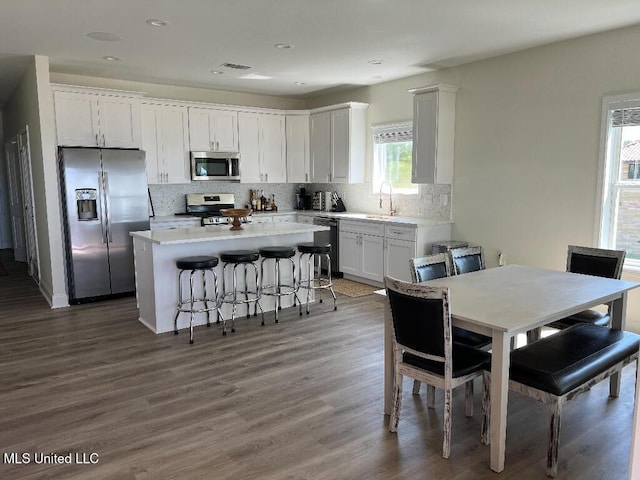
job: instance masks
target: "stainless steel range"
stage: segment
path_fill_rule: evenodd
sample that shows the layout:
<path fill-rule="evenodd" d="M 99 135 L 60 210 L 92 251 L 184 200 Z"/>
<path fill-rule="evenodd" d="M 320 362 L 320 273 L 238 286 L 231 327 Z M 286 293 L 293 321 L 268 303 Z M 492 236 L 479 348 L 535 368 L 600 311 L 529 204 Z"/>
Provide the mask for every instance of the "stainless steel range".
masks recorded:
<path fill-rule="evenodd" d="M 235 204 L 235 199 L 234 194 L 226 193 L 199 193 L 195 194 L 186 194 L 186 215 L 196 216 L 201 217 L 201 226 L 220 225 L 226 225 L 231 223 L 232 219 L 224 216 L 220 213 L 221 209 L 234 208 Z M 250 217 L 243 219 L 243 223 L 247 223 L 251 221 Z"/>

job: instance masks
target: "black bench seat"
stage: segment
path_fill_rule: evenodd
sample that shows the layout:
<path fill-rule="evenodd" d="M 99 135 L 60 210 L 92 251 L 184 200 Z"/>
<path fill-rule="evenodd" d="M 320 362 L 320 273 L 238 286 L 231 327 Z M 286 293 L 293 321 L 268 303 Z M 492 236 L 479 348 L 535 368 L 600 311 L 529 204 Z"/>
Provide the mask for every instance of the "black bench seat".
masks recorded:
<path fill-rule="evenodd" d="M 557 461 L 560 421 L 562 405 L 580 393 L 590 389 L 595 384 L 621 371 L 622 367 L 637 359 L 640 345 L 640 336 L 632 333 L 590 324 L 578 324 L 516 350 L 511 353 L 510 373 L 510 389 L 550 405 L 552 415 L 547 460 L 547 475 L 553 477 L 557 475 Z"/>

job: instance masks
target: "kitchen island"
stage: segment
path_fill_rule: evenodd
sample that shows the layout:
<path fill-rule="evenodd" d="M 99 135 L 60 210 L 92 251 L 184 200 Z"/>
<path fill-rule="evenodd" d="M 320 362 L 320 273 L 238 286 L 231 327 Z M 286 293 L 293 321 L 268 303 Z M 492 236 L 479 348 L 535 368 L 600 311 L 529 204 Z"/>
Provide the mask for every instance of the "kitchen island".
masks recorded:
<path fill-rule="evenodd" d="M 172 331 L 178 296 L 177 268 L 175 263 L 178 258 L 199 255 L 210 255 L 217 256 L 223 251 L 247 249 L 257 249 L 269 246 L 294 246 L 304 242 L 312 242 L 314 232 L 328 230 L 328 227 L 307 224 L 291 223 L 268 224 L 244 224 L 242 230 L 231 231 L 227 226 L 215 226 L 131 232 L 133 237 L 137 302 L 140 314 L 139 321 L 155 333 L 162 333 Z M 274 310 L 273 297 L 263 297 L 261 304 L 265 312 Z M 188 314 L 182 314 L 178 322 L 178 328 L 188 328 Z M 206 314 L 196 315 L 194 325 L 206 324 Z M 292 305 L 293 301 L 292 297 L 282 297 L 282 308 Z M 230 305 L 224 305 L 222 311 L 224 318 L 230 318 L 231 310 Z M 290 274 L 283 268 L 282 279 L 284 283 L 291 280 Z M 222 265 L 219 264 L 216 270 L 221 288 Z M 271 281 L 272 271 L 272 267 L 265 274 L 267 281 Z M 238 309 L 238 318 L 245 314 L 247 310 Z M 188 286 L 185 282 L 184 291 L 188 291 Z M 296 252 L 296 269 L 298 255 Z M 305 296 L 307 291 L 301 290 Z"/>

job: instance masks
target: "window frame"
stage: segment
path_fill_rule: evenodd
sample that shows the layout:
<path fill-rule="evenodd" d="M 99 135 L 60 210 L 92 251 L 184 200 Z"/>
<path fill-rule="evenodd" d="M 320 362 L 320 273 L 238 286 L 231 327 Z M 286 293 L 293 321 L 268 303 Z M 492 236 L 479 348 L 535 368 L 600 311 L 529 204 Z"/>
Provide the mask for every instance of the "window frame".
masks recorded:
<path fill-rule="evenodd" d="M 384 133 L 389 133 L 403 131 L 411 131 L 412 150 L 413 148 L 413 120 L 376 125 L 371 127 L 372 162 L 371 193 L 378 195 L 382 184 L 388 180 L 382 178 L 380 165 L 377 154 L 378 146 L 383 144 L 376 141 L 377 136 Z M 393 186 L 393 195 L 401 195 L 407 198 L 414 197 L 418 197 L 420 193 L 420 186 L 417 184 L 412 184 L 416 186 L 409 191 L 406 189 L 398 189 Z M 390 143 L 397 143 L 395 142 L 387 142 Z"/>
<path fill-rule="evenodd" d="M 614 248 L 615 242 L 618 196 L 619 191 L 626 188 L 640 189 L 640 183 L 629 180 L 623 180 L 619 179 L 621 155 L 612 153 L 615 149 L 619 150 L 622 137 L 620 129 L 619 134 L 610 136 L 612 111 L 628 108 L 640 108 L 640 92 L 621 95 L 605 96 L 602 101 L 600 150 L 599 154 L 597 196 L 597 205 L 594 237 L 596 245 L 602 248 Z M 640 271 L 640 260 L 627 257 L 625 258 L 624 270 Z M 610 162 L 608 158 L 614 158 L 615 162 Z"/>

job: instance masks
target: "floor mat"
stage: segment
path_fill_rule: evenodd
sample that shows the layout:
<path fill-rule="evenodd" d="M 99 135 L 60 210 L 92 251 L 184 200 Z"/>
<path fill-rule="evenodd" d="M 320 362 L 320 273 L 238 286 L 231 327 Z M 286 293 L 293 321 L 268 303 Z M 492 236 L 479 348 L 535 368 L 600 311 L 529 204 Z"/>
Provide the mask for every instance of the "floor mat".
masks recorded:
<path fill-rule="evenodd" d="M 342 278 L 337 279 L 333 279 L 333 287 L 335 292 L 354 298 L 373 294 L 377 290 L 381 288 Z"/>

